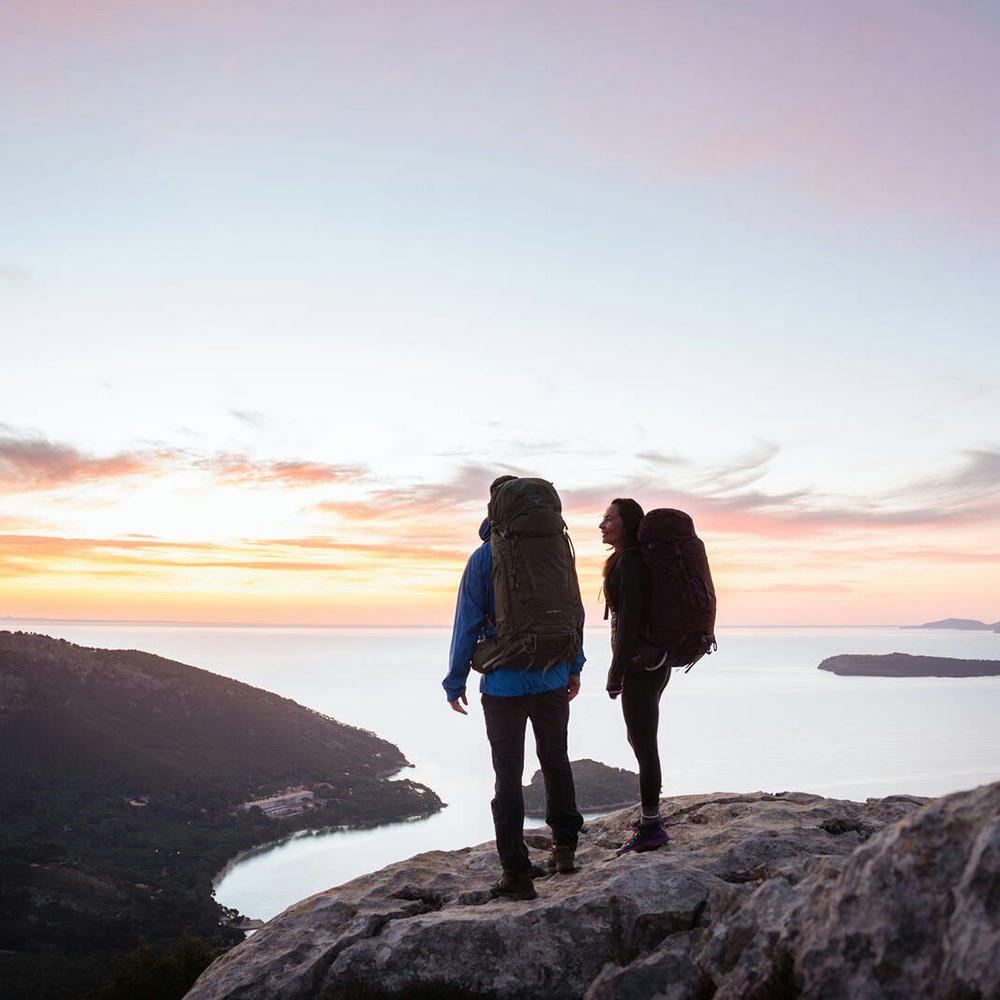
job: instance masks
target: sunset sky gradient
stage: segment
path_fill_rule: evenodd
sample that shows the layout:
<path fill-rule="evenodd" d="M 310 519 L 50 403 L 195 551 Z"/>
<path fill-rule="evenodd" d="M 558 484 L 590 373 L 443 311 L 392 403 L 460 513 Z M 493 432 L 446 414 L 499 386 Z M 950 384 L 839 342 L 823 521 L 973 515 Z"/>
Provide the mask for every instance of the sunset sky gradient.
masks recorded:
<path fill-rule="evenodd" d="M 616 494 L 690 510 L 711 553 L 723 624 L 895 624 L 948 616 L 1000 619 L 1000 9 L 994 3 L 880 2 L 390 3 L 41 1 L 0 6 L 0 341 L 0 616 L 339 624 L 440 624 L 450 621 L 458 575 L 475 542 L 489 482 L 501 471 L 545 476 L 562 492 L 590 615 L 598 615 L 601 511 Z"/>

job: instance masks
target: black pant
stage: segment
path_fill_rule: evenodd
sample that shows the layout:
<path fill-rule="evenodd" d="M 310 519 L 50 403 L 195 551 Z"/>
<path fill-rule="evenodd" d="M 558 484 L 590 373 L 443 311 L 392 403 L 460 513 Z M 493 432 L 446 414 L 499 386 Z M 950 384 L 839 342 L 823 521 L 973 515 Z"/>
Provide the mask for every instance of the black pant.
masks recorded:
<path fill-rule="evenodd" d="M 650 814 L 658 811 L 662 779 L 657 739 L 660 697 L 669 680 L 671 667 L 662 667 L 657 670 L 625 673 L 621 699 L 628 740 L 634 752 L 639 768 L 639 782 L 640 798 L 643 812 Z"/>
<path fill-rule="evenodd" d="M 552 829 L 555 844 L 576 847 L 583 819 L 576 807 L 574 783 L 567 750 L 567 733 L 569 706 L 567 690 L 561 688 L 552 691 L 513 697 L 481 696 L 495 775 L 495 793 L 492 806 L 498 854 L 505 872 L 522 872 L 529 869 L 530 863 L 523 837 L 524 807 L 522 786 L 526 724 L 530 718 L 536 742 L 536 749 L 544 780 L 546 797 L 546 821 Z"/>

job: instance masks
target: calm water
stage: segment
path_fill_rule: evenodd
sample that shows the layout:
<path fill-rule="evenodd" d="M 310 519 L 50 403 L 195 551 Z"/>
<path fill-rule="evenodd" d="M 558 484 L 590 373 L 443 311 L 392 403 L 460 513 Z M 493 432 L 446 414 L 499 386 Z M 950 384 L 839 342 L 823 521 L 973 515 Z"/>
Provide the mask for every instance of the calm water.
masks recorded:
<path fill-rule="evenodd" d="M 897 793 L 934 796 L 1000 779 L 1000 678 L 946 679 L 841 678 L 815 668 L 824 657 L 837 654 L 902 652 L 1000 660 L 1000 634 L 865 628 L 720 629 L 720 650 L 687 674 L 675 673 L 662 701 L 661 743 L 665 794 L 765 790 L 800 790 L 853 799 Z M 250 916 L 267 919 L 299 899 L 425 849 L 450 849 L 491 839 L 492 770 L 478 699 L 471 698 L 469 718 L 452 713 L 441 690 L 450 633 L 445 629 L 331 629 L 170 626 L 0 621 L 0 627 L 40 632 L 89 646 L 144 649 L 276 692 L 347 723 L 367 728 L 397 744 L 416 768 L 404 774 L 431 786 L 450 806 L 429 820 L 364 831 L 302 836 L 241 861 L 220 881 L 216 898 Z M 596 627 L 587 631 L 583 690 L 572 706 L 570 755 L 635 769 L 618 708 L 602 691 L 609 656 L 607 632 Z M 538 765 L 528 752 L 525 780 Z"/>

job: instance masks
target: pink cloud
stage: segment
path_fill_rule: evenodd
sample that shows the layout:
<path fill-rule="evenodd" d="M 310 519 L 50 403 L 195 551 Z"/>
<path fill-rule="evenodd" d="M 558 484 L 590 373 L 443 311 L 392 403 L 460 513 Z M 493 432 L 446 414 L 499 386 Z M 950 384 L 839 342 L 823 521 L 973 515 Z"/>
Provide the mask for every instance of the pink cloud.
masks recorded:
<path fill-rule="evenodd" d="M 873 495 L 854 497 L 800 490 L 777 493 L 748 488 L 764 477 L 767 463 L 778 452 L 768 447 L 756 457 L 750 456 L 697 477 L 691 487 L 663 487 L 655 474 L 643 480 L 631 479 L 618 484 L 563 491 L 564 506 L 570 514 L 597 513 L 615 496 L 634 496 L 647 510 L 656 507 L 673 507 L 690 512 L 701 532 L 776 539 L 804 538 L 814 536 L 885 533 L 917 527 L 947 529 L 994 523 L 1000 518 L 1000 451 L 980 450 L 964 452 L 953 469 Z"/>
<path fill-rule="evenodd" d="M 357 466 L 334 465 L 304 461 L 275 460 L 269 461 L 257 461 L 238 454 L 221 454 L 213 457 L 198 460 L 194 463 L 196 467 L 209 471 L 223 483 L 242 485 L 256 485 L 277 484 L 296 487 L 303 487 L 356 481 L 365 477 L 365 468 Z"/>
<path fill-rule="evenodd" d="M 13 489 L 19 491 L 52 489 L 83 482 L 120 479 L 150 474 L 175 457 L 169 449 L 153 452 L 124 452 L 102 458 L 87 456 L 71 446 L 53 443 L 41 437 L 31 436 L 20 437 L 0 436 L 0 489 Z"/>
<path fill-rule="evenodd" d="M 361 481 L 368 475 L 363 466 L 337 465 L 297 460 L 256 460 L 243 455 L 227 453 L 200 458 L 172 449 L 126 451 L 104 457 L 88 455 L 69 445 L 50 441 L 38 435 L 2 433 L 5 429 L 0 425 L 0 488 L 19 491 L 57 489 L 84 482 L 110 481 L 134 477 L 160 475 L 168 468 L 190 467 L 210 473 L 222 483 L 237 486 L 272 485 L 303 487 Z"/>
<path fill-rule="evenodd" d="M 319 551 L 336 551 L 351 555 L 376 556 L 385 560 L 400 559 L 412 560 L 429 559 L 436 561 L 463 562 L 468 557 L 470 549 L 456 546 L 454 534 L 416 526 L 404 530 L 401 525 L 399 530 L 391 538 L 375 541 L 347 541 L 326 536 L 314 537 L 251 540 L 245 544 L 266 548 L 301 548 Z M 474 543 L 470 532 L 470 546 Z"/>
<path fill-rule="evenodd" d="M 984 450 L 964 453 L 953 470 L 870 496 L 839 496 L 806 489 L 771 493 L 754 486 L 766 476 L 768 463 L 779 452 L 773 445 L 762 445 L 758 452 L 692 477 L 692 484 L 682 487 L 663 486 L 660 469 L 641 477 L 624 477 L 619 483 L 560 489 L 565 517 L 575 520 L 590 515 L 596 520 L 612 497 L 633 496 L 646 508 L 673 507 L 689 511 L 702 533 L 773 540 L 886 535 L 912 528 L 956 529 L 964 525 L 977 526 L 1000 519 L 1000 452 Z M 323 502 L 315 508 L 362 524 L 375 525 L 396 537 L 454 539 L 454 514 L 461 513 L 463 532 L 470 537 L 485 511 L 489 484 L 500 469 L 471 463 L 460 466 L 450 481 L 381 490 L 361 500 Z M 693 472 L 694 465 L 672 457 L 668 467 Z"/>
<path fill-rule="evenodd" d="M 370 496 L 358 501 L 329 501 L 318 504 L 316 509 L 359 521 L 393 521 L 412 518 L 432 520 L 458 510 L 469 511 L 481 510 L 484 517 L 491 483 L 496 477 L 509 471 L 507 467 L 466 463 L 459 466 L 452 478 L 442 483 L 422 483 L 376 490 Z"/>

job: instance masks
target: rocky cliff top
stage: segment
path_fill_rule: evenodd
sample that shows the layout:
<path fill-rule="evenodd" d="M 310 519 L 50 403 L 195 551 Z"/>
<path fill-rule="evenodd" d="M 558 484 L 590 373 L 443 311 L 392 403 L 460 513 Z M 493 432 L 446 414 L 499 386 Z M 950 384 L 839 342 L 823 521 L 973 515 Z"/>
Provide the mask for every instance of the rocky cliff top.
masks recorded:
<path fill-rule="evenodd" d="M 297 903 L 209 967 L 188 995 L 188 1000 L 430 996 L 613 1000 L 736 1000 L 803 996 L 972 998 L 1000 996 L 1000 787 L 999 783 L 932 801 L 902 796 L 857 803 L 798 793 L 683 796 L 662 801 L 671 844 L 656 852 L 615 858 L 632 812 L 623 811 L 587 824 L 578 853 L 579 871 L 536 881 L 538 899 L 526 902 L 488 900 L 486 888 L 499 872 L 493 844 L 422 854 Z M 534 860 L 543 861 L 547 838 L 538 832 L 528 837 Z"/>

